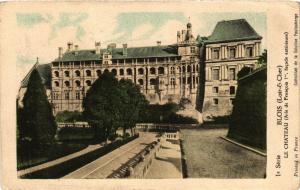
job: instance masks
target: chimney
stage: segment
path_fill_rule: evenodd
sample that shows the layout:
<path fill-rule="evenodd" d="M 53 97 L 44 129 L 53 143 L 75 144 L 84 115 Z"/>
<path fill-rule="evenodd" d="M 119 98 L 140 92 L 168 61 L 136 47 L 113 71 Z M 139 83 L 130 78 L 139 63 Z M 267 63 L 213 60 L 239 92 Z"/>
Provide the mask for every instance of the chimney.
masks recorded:
<path fill-rule="evenodd" d="M 127 44 L 123 44 L 123 56 L 127 56 Z"/>
<path fill-rule="evenodd" d="M 157 46 L 161 46 L 161 41 L 157 41 Z"/>
<path fill-rule="evenodd" d="M 77 56 L 79 47 L 78 45 L 75 45 L 75 53 Z"/>
<path fill-rule="evenodd" d="M 95 42 L 95 52 L 96 54 L 100 54 L 101 44 L 101 42 Z"/>
<path fill-rule="evenodd" d="M 63 54 L 63 49 L 64 48 L 60 47 L 58 49 L 58 57 L 61 58 L 62 58 Z"/>
<path fill-rule="evenodd" d="M 72 51 L 73 49 L 73 42 L 68 42 L 67 46 L 68 44 L 68 51 Z"/>
<path fill-rule="evenodd" d="M 181 37 L 180 31 L 177 31 L 177 43 L 181 42 L 180 41 L 180 37 Z"/>

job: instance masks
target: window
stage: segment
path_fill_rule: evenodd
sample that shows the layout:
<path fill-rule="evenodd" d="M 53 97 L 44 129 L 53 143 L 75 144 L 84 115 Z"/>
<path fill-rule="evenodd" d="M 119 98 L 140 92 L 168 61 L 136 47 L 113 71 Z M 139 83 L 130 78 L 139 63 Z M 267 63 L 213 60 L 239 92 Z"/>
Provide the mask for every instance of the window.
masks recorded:
<path fill-rule="evenodd" d="M 75 95 L 76 100 L 80 100 L 80 91 L 77 91 Z"/>
<path fill-rule="evenodd" d="M 182 72 L 185 73 L 186 69 L 185 70 L 185 66 L 182 67 Z"/>
<path fill-rule="evenodd" d="M 156 75 L 156 71 L 155 68 L 151 67 L 153 68 L 150 68 L 150 74 L 154 75 L 155 73 Z"/>
<path fill-rule="evenodd" d="M 68 87 L 70 86 L 70 82 L 69 81 L 65 81 L 65 86 Z"/>
<path fill-rule="evenodd" d="M 59 72 L 57 71 L 54 72 L 55 77 L 59 77 Z"/>
<path fill-rule="evenodd" d="M 213 49 L 213 59 L 219 59 L 219 49 Z"/>
<path fill-rule="evenodd" d="M 195 47 L 191 47 L 190 49 L 191 53 L 195 53 Z"/>
<path fill-rule="evenodd" d="M 54 82 L 55 86 L 55 87 L 59 87 L 59 82 L 57 81 Z"/>
<path fill-rule="evenodd" d="M 139 68 L 138 70 L 138 74 L 141 75 L 145 74 L 144 73 L 144 69 L 143 68 Z"/>
<path fill-rule="evenodd" d="M 104 54 L 104 58 L 107 59 L 108 57 L 107 53 L 105 56 Z"/>
<path fill-rule="evenodd" d="M 172 67 L 170 69 L 170 74 L 175 74 L 175 69 L 176 68 Z"/>
<path fill-rule="evenodd" d="M 235 72 L 235 68 L 230 68 L 229 71 L 229 80 L 235 80 L 235 74 L 236 76 Z"/>
<path fill-rule="evenodd" d="M 65 99 L 68 100 L 70 99 L 69 94 L 69 92 L 65 92 Z"/>
<path fill-rule="evenodd" d="M 124 75 L 124 69 L 120 69 L 119 72 L 120 75 Z"/>
<path fill-rule="evenodd" d="M 246 50 L 246 57 L 253 57 L 253 48 L 251 47 L 247 47 Z"/>
<path fill-rule="evenodd" d="M 56 92 L 54 92 L 53 95 L 53 99 L 55 100 L 59 99 L 59 94 Z"/>
<path fill-rule="evenodd" d="M 218 93 L 219 92 L 219 88 L 217 87 L 213 87 L 213 93 Z"/>
<path fill-rule="evenodd" d="M 132 70 L 128 68 L 126 71 L 127 73 L 127 75 L 132 75 Z"/>
<path fill-rule="evenodd" d="M 191 72 L 191 66 L 189 64 L 187 67 L 187 72 Z"/>
<path fill-rule="evenodd" d="M 96 71 L 98 78 L 101 74 L 101 70 L 98 70 Z"/>
<path fill-rule="evenodd" d="M 156 85 L 157 81 L 156 83 L 156 79 L 150 79 L 150 85 Z"/>
<path fill-rule="evenodd" d="M 143 84 L 143 79 L 139 79 L 138 82 L 138 84 L 142 86 L 144 83 Z"/>
<path fill-rule="evenodd" d="M 80 71 L 78 70 L 75 71 L 75 76 L 78 77 L 80 76 Z"/>
<path fill-rule="evenodd" d="M 164 68 L 163 67 L 159 67 L 158 70 L 158 74 L 164 74 Z"/>
<path fill-rule="evenodd" d="M 218 105 L 219 102 L 217 98 L 215 98 L 214 97 L 213 102 L 214 105 Z"/>
<path fill-rule="evenodd" d="M 75 83 L 76 87 L 80 87 L 80 81 L 76 80 L 78 81 L 75 81 Z"/>
<path fill-rule="evenodd" d="M 65 72 L 65 77 L 69 77 L 69 71 L 65 71 L 64 74 Z"/>
<path fill-rule="evenodd" d="M 199 69 L 199 66 L 197 64 L 196 66 L 196 70 L 198 73 Z"/>
<path fill-rule="evenodd" d="M 191 77 L 188 77 L 187 80 L 187 84 L 191 84 Z"/>
<path fill-rule="evenodd" d="M 230 91 L 230 95 L 231 95 L 235 94 L 235 86 L 230 86 L 229 91 Z"/>
<path fill-rule="evenodd" d="M 117 70 L 116 69 L 112 69 L 111 72 L 115 75 L 117 75 Z"/>
<path fill-rule="evenodd" d="M 86 83 L 87 86 L 91 86 L 91 81 L 89 80 L 87 80 Z"/>
<path fill-rule="evenodd" d="M 173 86 L 175 86 L 175 78 L 171 78 L 170 84 Z"/>
<path fill-rule="evenodd" d="M 236 56 L 236 49 L 234 48 L 230 48 L 229 51 L 229 58 L 235 58 Z"/>
<path fill-rule="evenodd" d="M 212 79 L 215 80 L 219 80 L 219 69 L 213 69 L 212 72 Z"/>
<path fill-rule="evenodd" d="M 104 64 L 108 64 L 108 61 L 104 61 Z"/>
<path fill-rule="evenodd" d="M 90 70 L 86 70 L 86 76 L 91 76 L 91 71 Z"/>

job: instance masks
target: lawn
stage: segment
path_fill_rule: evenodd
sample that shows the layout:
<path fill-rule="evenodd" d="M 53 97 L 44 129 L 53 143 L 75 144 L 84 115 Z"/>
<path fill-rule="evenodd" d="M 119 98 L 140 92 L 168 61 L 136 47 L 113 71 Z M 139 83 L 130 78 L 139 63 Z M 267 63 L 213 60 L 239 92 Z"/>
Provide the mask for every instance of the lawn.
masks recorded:
<path fill-rule="evenodd" d="M 185 160 L 186 158 L 186 165 L 187 177 L 192 178 L 264 178 L 266 171 L 266 157 L 264 157 L 219 138 L 221 136 L 226 136 L 228 129 L 182 129 L 181 134 L 183 139 L 182 144 Z"/>
<path fill-rule="evenodd" d="M 23 150 L 18 150 L 17 163 L 17 168 L 18 170 L 23 169 L 34 166 L 53 160 L 67 155 L 81 150 L 87 147 L 87 145 L 83 144 L 66 143 L 60 144 L 54 143 L 56 144 L 50 145 L 46 145 L 42 147 L 37 150 L 33 150 L 29 148 L 31 147 L 25 147 L 21 149 Z"/>

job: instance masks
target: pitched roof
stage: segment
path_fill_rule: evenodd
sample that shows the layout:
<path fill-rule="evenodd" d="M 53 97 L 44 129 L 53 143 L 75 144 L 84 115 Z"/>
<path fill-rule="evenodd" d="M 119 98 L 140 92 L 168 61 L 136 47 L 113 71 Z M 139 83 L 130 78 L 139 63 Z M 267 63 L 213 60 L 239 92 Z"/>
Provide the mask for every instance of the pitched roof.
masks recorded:
<path fill-rule="evenodd" d="M 123 56 L 123 48 L 114 48 L 110 51 L 112 51 L 112 58 L 115 59 L 137 58 L 156 57 L 171 57 L 178 56 L 177 51 L 177 47 L 174 45 L 170 45 L 166 46 L 161 46 L 139 47 L 135 47 L 127 48 L 127 56 Z M 100 54 L 101 55 L 97 55 L 94 50 L 78 50 L 76 54 L 75 51 L 65 52 L 62 58 L 58 58 L 53 62 L 62 61 L 76 61 L 97 60 L 101 60 L 103 53 L 108 50 L 106 49 L 101 49 Z"/>
<path fill-rule="evenodd" d="M 50 64 L 35 64 L 28 73 L 25 77 L 21 82 L 21 88 L 26 88 L 28 84 L 30 76 L 31 76 L 32 71 L 36 68 L 42 80 L 42 83 L 47 87 L 45 88 L 50 88 L 51 82 L 51 68 Z"/>
<path fill-rule="evenodd" d="M 214 29 L 213 33 L 210 35 L 206 41 L 206 43 L 224 42 L 228 41 L 249 40 L 256 39 L 260 39 L 262 38 L 252 27 L 245 19 L 238 19 L 236 20 L 232 20 L 222 21 L 218 22 Z"/>

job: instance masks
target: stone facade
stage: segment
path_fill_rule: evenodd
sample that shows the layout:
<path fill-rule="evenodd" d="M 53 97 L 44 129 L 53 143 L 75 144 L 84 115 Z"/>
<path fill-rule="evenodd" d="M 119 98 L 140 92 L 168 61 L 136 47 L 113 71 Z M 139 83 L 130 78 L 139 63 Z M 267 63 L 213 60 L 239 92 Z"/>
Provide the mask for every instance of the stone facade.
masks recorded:
<path fill-rule="evenodd" d="M 245 19 L 222 21 L 218 22 L 212 34 L 207 37 L 193 36 L 192 29 L 192 24 L 188 22 L 186 30 L 177 31 L 177 43 L 170 45 L 162 45 L 159 40 L 156 46 L 144 47 L 129 47 L 125 43 L 120 49 L 113 43 L 108 45 L 107 48 L 101 48 L 101 42 L 96 42 L 94 48 L 89 50 L 80 50 L 76 44 L 73 48 L 73 43 L 69 43 L 66 51 L 64 52 L 62 47 L 58 47 L 58 58 L 51 63 L 51 75 L 49 88 L 51 92 L 50 100 L 53 106 L 54 113 L 66 110 L 71 111 L 82 111 L 82 101 L 87 91 L 96 79 L 106 70 L 113 72 L 118 79 L 129 79 L 136 84 L 140 86 L 141 91 L 152 104 L 163 104 L 169 102 L 174 102 L 178 103 L 182 98 L 186 98 L 190 100 L 192 105 L 202 112 L 205 118 L 212 116 L 220 116 L 230 114 L 237 86 L 237 74 L 242 67 L 246 66 L 254 68 L 257 67 L 257 60 L 261 52 L 260 47 L 262 37 L 258 35 Z"/>

